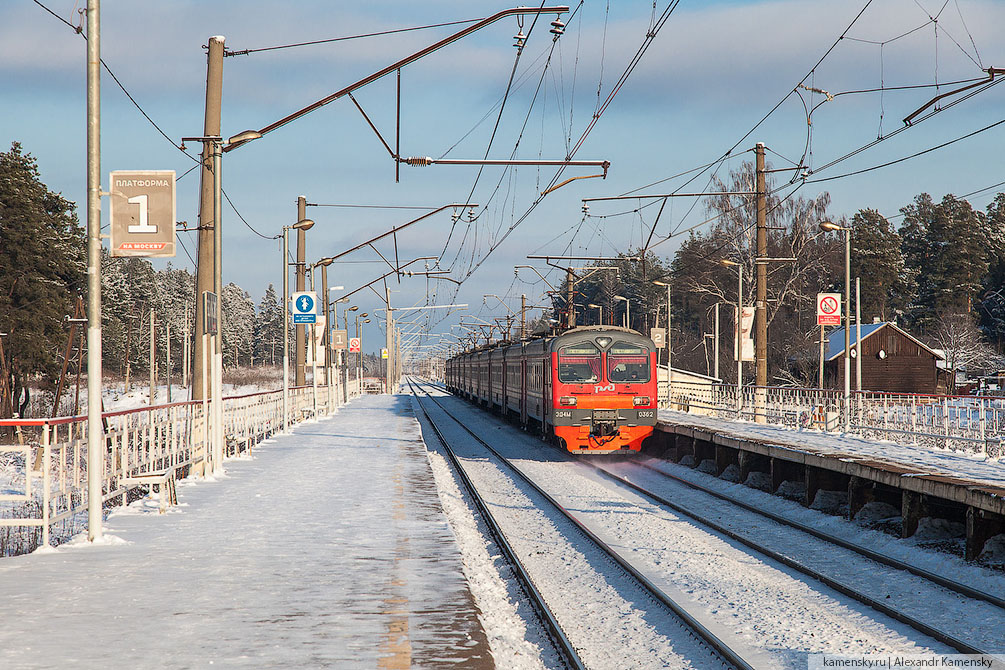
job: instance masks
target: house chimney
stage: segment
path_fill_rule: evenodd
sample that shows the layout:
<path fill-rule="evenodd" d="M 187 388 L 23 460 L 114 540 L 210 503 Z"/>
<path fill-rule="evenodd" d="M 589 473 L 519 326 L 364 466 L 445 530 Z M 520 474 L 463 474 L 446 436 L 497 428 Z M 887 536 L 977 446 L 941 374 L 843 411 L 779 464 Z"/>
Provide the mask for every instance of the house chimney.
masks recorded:
<path fill-rule="evenodd" d="M 881 322 L 880 319 L 880 317 L 876 316 L 874 316 L 873 319 L 873 324 L 877 324 Z"/>

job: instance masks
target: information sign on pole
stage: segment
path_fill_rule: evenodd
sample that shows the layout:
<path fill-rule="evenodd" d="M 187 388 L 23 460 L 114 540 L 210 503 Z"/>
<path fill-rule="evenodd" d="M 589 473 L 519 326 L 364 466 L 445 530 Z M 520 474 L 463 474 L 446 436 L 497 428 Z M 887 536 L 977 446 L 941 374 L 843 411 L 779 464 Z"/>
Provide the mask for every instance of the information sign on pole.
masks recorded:
<path fill-rule="evenodd" d="M 342 351 L 347 350 L 348 346 L 347 335 L 347 330 L 342 330 L 332 329 L 331 333 L 332 337 L 332 345 L 333 349 Z"/>
<path fill-rule="evenodd" d="M 297 292 L 292 294 L 291 299 L 291 306 L 294 324 L 315 324 L 317 320 L 316 308 L 318 303 L 315 292 Z"/>
<path fill-rule="evenodd" d="M 381 358 L 383 359 L 387 359 L 388 357 L 388 349 L 386 348 L 382 348 L 381 351 Z"/>
<path fill-rule="evenodd" d="M 176 253 L 176 211 L 175 174 L 173 170 L 149 171 L 114 171 L 109 174 L 110 255 L 114 257 L 174 257 Z"/>
<path fill-rule="evenodd" d="M 742 313 L 740 340 L 742 356 L 742 361 L 747 362 L 755 362 L 755 352 L 754 341 L 752 335 L 752 329 L 756 311 L 755 307 L 751 306 L 744 306 Z M 737 357 L 735 330 L 734 331 L 733 343 L 734 355 L 734 361 Z M 736 325 L 734 322 L 734 329 Z"/>
<path fill-rule="evenodd" d="M 817 293 L 817 322 L 819 326 L 830 325 L 840 325 L 842 316 L 841 309 L 841 294 L 837 293 Z"/>
<path fill-rule="evenodd" d="M 361 353 L 361 338 L 354 337 L 349 339 L 348 350 L 351 353 Z"/>
<path fill-rule="evenodd" d="M 212 335 L 218 333 L 217 308 L 217 296 L 214 292 L 203 291 L 204 311 L 204 333 Z"/>
<path fill-rule="evenodd" d="M 652 328 L 650 332 L 650 337 L 657 348 L 662 349 L 666 347 L 666 328 Z"/>

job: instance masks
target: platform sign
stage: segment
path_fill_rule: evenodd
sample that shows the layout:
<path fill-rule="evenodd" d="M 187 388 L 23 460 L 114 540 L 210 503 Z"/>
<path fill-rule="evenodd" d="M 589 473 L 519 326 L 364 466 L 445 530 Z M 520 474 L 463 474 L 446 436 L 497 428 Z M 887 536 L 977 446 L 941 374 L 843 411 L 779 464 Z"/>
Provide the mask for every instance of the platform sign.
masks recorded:
<path fill-rule="evenodd" d="M 337 351 L 346 350 L 348 346 L 347 335 L 347 330 L 342 330 L 332 329 L 331 332 L 332 344 L 332 348 Z"/>
<path fill-rule="evenodd" d="M 755 361 L 755 351 L 754 342 L 752 336 L 752 329 L 756 311 L 754 307 L 744 306 L 742 311 L 741 328 L 741 341 L 742 361 L 747 362 L 751 362 Z M 736 325 L 734 316 L 734 334 L 733 338 L 734 360 L 737 360 L 736 331 Z"/>
<path fill-rule="evenodd" d="M 110 255 L 114 257 L 174 257 L 176 253 L 176 207 L 175 174 L 174 170 L 152 171 L 114 171 L 109 173 Z"/>
<path fill-rule="evenodd" d="M 361 338 L 354 337 L 349 339 L 348 348 L 349 353 L 361 353 Z"/>
<path fill-rule="evenodd" d="M 658 349 L 666 348 L 666 328 L 652 328 L 650 332 L 650 338 Z"/>
<path fill-rule="evenodd" d="M 308 346 L 307 365 L 310 366 L 316 365 L 323 366 L 326 362 L 324 347 L 323 336 L 325 324 L 325 315 L 317 315 L 315 324 L 310 329 L 310 333 L 309 337 L 311 346 Z"/>
<path fill-rule="evenodd" d="M 817 322 L 819 326 L 830 325 L 840 325 L 842 316 L 841 311 L 841 294 L 837 293 L 817 293 Z"/>
<path fill-rule="evenodd" d="M 218 330 L 217 309 L 217 295 L 213 292 L 203 291 L 204 323 L 204 332 L 211 335 L 216 334 Z"/>
<path fill-rule="evenodd" d="M 317 322 L 317 316 L 316 309 L 318 301 L 315 292 L 301 292 L 293 293 L 291 297 L 291 307 L 293 318 L 293 323 L 298 325 L 303 324 L 313 324 Z"/>

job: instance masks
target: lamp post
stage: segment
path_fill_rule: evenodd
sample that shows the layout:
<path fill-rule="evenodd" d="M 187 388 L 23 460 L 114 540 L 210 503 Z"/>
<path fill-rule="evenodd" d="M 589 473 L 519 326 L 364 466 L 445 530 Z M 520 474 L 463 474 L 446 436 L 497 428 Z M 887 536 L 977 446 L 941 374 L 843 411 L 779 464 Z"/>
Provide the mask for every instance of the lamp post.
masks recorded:
<path fill-rule="evenodd" d="M 598 325 L 603 325 L 603 309 L 601 305 L 591 303 L 587 305 L 590 308 L 596 308 L 598 311 Z"/>
<path fill-rule="evenodd" d="M 612 298 L 617 301 L 621 301 L 625 302 L 626 306 L 626 310 L 624 320 L 624 328 L 630 328 L 630 302 L 628 298 L 618 295 L 616 295 Z"/>
<path fill-rule="evenodd" d="M 284 226 L 282 230 L 282 261 L 283 283 L 283 404 L 283 417 L 282 422 L 284 433 L 289 427 L 289 320 L 288 316 L 289 308 L 289 282 L 288 251 L 288 233 L 289 229 L 302 230 L 309 230 L 315 223 L 309 219 L 302 219 L 291 226 Z"/>
<path fill-rule="evenodd" d="M 668 384 L 671 378 L 672 353 L 671 344 L 671 287 L 669 282 L 653 281 L 654 285 L 665 287 L 667 292 L 667 329 L 666 338 L 667 356 Z"/>
<path fill-rule="evenodd" d="M 364 318 L 364 323 L 369 322 L 367 318 L 369 316 L 367 312 L 363 312 L 363 313 L 355 315 L 355 337 L 360 343 L 360 349 L 357 353 L 355 368 L 355 374 L 357 390 L 357 394 L 359 394 L 360 390 L 362 359 L 362 344 L 360 334 L 360 320 Z"/>
<path fill-rule="evenodd" d="M 737 384 L 737 398 L 736 402 L 738 419 L 742 414 L 742 364 L 743 360 L 742 341 L 742 322 L 743 300 L 742 266 L 740 263 L 724 259 L 722 259 L 718 262 L 725 267 L 736 267 L 738 274 L 738 292 L 736 314 L 736 340 Z"/>
<path fill-rule="evenodd" d="M 333 259 L 329 258 L 322 258 L 313 265 L 314 268 L 320 266 L 322 270 L 322 288 L 321 299 L 323 302 L 323 312 L 325 323 L 324 330 L 321 335 L 321 343 L 325 352 L 324 362 L 325 380 L 327 388 L 328 408 L 331 413 L 333 401 L 333 392 L 331 380 L 330 334 L 331 324 L 329 305 L 327 297 L 329 291 L 327 277 L 327 267 L 332 263 Z M 313 352 L 316 358 L 316 345 Z"/>
<path fill-rule="evenodd" d="M 851 395 L 850 388 L 850 358 L 851 348 L 850 344 L 851 314 L 850 304 L 851 300 L 850 265 L 850 240 L 851 228 L 838 225 L 829 221 L 823 221 L 818 225 L 821 230 L 834 232 L 843 231 L 845 235 L 845 322 L 844 334 L 845 344 L 844 369 L 844 429 L 846 433 L 850 428 L 850 399 Z"/>

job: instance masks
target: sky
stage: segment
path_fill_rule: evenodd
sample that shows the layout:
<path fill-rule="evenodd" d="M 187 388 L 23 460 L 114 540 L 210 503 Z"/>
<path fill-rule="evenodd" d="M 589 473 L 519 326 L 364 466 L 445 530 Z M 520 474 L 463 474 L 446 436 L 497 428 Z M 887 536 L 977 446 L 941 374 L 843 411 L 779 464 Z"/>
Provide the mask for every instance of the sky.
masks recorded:
<path fill-rule="evenodd" d="M 595 167 L 402 166 L 396 183 L 393 160 L 350 99 L 340 99 L 224 156 L 223 187 L 231 202 L 223 212 L 223 280 L 241 285 L 258 304 L 268 284 L 282 286 L 281 250 L 275 236 L 297 220 L 296 198 L 305 195 L 315 227 L 307 233 L 307 262 L 330 256 L 450 203 L 478 203 L 472 222 L 467 210 L 445 210 L 329 267 L 329 284 L 354 289 L 385 274 L 396 253 L 400 262 L 431 256 L 408 269 L 442 271 L 461 284 L 417 276 L 387 279 L 395 309 L 435 304 L 467 304 L 463 318 L 489 321 L 518 309 L 522 293 L 532 305 L 545 304 L 548 287 L 533 271 L 514 267 L 532 263 L 556 286 L 561 274 L 527 255 L 613 256 L 644 244 L 662 200 L 644 199 L 591 203 L 584 217 L 582 198 L 705 191 L 713 175 L 726 180 L 762 141 L 772 168 L 806 167 L 805 177 L 786 187 L 796 171 L 774 173 L 779 195 L 813 198 L 827 191 L 834 220 L 870 207 L 892 218 L 919 193 L 965 195 L 982 210 L 1001 188 L 1001 166 L 1003 90 L 996 86 L 943 97 L 938 105 L 924 107 L 935 96 L 950 93 L 1000 60 L 996 28 L 1005 25 L 1005 4 L 977 0 L 828 0 L 680 2 L 663 22 L 668 2 L 587 0 L 561 15 L 566 31 L 556 42 L 548 31 L 555 14 L 503 19 L 405 67 L 401 72 L 400 155 L 476 159 L 562 160 L 578 145 L 574 159 L 610 161 L 605 180 Z M 198 149 L 179 150 L 181 137 L 202 135 L 208 37 L 225 36 L 227 50 L 252 52 L 224 58 L 223 137 L 265 126 L 469 25 L 461 24 L 281 49 L 258 49 L 482 18 L 508 8 L 505 3 L 445 1 L 365 3 L 236 1 L 148 3 L 107 0 L 101 4 L 101 57 L 135 104 L 105 71 L 102 78 L 102 180 L 113 170 L 176 170 L 178 220 L 198 221 L 198 172 L 188 173 Z M 11 0 L 0 5 L 0 77 L 5 85 L 0 120 L 4 151 L 15 141 L 37 158 L 44 183 L 77 203 L 81 222 L 85 217 L 86 120 L 85 41 L 70 27 L 82 24 L 81 0 Z M 691 229 L 709 217 L 702 201 L 677 197 L 668 201 L 656 229 L 654 252 L 669 258 Z M 396 79 L 392 75 L 357 90 L 354 98 L 393 149 L 396 131 Z M 429 344 L 448 332 L 458 335 L 461 312 L 401 310 L 398 320 L 420 319 Z M 383 282 L 349 297 L 360 313 L 383 310 Z M 182 247 L 171 265 L 194 270 L 195 235 L 180 233 Z M 375 321 L 364 332 L 364 350 L 373 351 L 384 339 Z M 520 29 L 529 36 L 519 57 L 512 38 Z M 634 68 L 630 67 L 649 33 L 656 33 Z M 579 178 L 541 198 L 542 191 L 573 176 Z M 903 119 L 923 106 L 925 110 L 906 130 Z"/>

